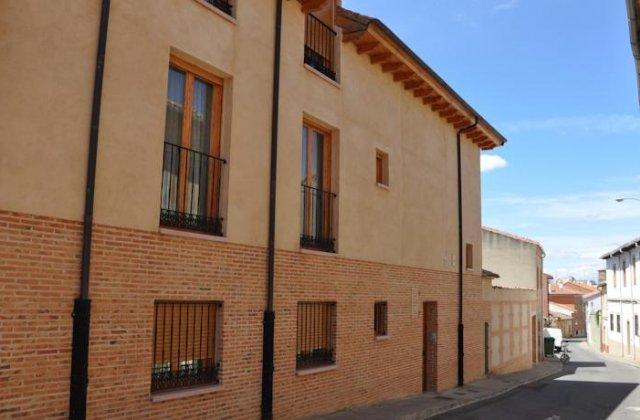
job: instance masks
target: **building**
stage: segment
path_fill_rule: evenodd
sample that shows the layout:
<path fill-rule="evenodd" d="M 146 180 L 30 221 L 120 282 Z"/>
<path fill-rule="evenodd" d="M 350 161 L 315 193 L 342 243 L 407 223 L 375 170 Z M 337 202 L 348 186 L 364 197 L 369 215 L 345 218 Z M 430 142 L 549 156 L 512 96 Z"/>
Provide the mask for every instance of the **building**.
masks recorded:
<path fill-rule="evenodd" d="M 184 418 L 296 418 L 452 387 L 485 376 L 485 324 L 492 314 L 482 300 L 482 249 L 480 199 L 480 152 L 502 145 L 505 139 L 380 21 L 348 11 L 332 0 L 112 0 L 60 0 L 55 2 L 0 2 L 2 37 L 0 80 L 1 161 L 0 170 L 0 280 L 2 307 L 0 336 L 11 339 L 0 346 L 2 415 L 41 418 L 81 417 L 116 418 L 166 417 L 169 412 Z M 459 214 L 458 180 L 463 198 Z"/>
<path fill-rule="evenodd" d="M 600 290 L 599 290 L 583 296 L 583 305 L 585 312 L 585 317 L 587 340 L 588 345 L 597 351 L 600 351 L 602 344 L 601 332 L 602 322 L 602 311 L 601 294 Z"/>
<path fill-rule="evenodd" d="M 640 296 L 640 287 L 638 283 L 638 260 L 640 260 L 640 237 L 625 244 L 605 254 L 601 257 L 606 262 L 606 307 L 607 319 L 607 344 L 609 353 L 635 360 L 640 360 L 640 344 L 638 318 L 640 314 L 637 296 Z"/>
<path fill-rule="evenodd" d="M 640 90 L 640 20 L 639 16 L 640 6 L 640 0 L 626 0 L 627 6 L 629 24 L 630 40 L 632 53 L 635 60 L 638 83 L 638 87 Z"/>
<path fill-rule="evenodd" d="M 551 303 L 561 305 L 572 312 L 571 328 L 564 324 L 563 335 L 569 337 L 586 337 L 586 323 L 584 307 L 583 296 L 597 291 L 596 287 L 585 281 L 578 281 L 571 277 L 566 279 L 558 279 L 555 283 L 549 284 L 549 292 L 550 312 L 554 313 Z M 552 326 L 560 326 L 552 324 Z"/>
<path fill-rule="evenodd" d="M 608 343 L 608 336 L 609 324 L 607 299 L 608 299 L 607 291 L 606 274 L 607 270 L 598 270 L 598 289 L 600 292 L 601 318 L 602 320 L 600 324 L 601 347 L 600 352 L 609 352 Z"/>
<path fill-rule="evenodd" d="M 491 308 L 491 318 L 488 323 L 490 356 L 490 372 L 495 373 L 506 373 L 529 368 L 543 357 L 542 337 L 544 288 L 546 283 L 546 277 L 543 272 L 544 251 L 541 245 L 533 240 L 491 228 L 482 227 L 483 269 L 496 274 L 494 277 L 486 277 L 483 296 Z"/>
<path fill-rule="evenodd" d="M 542 304 L 543 316 L 546 321 L 549 317 L 549 285 L 552 279 L 553 281 L 553 276 L 545 273 L 543 275 L 542 298 Z"/>

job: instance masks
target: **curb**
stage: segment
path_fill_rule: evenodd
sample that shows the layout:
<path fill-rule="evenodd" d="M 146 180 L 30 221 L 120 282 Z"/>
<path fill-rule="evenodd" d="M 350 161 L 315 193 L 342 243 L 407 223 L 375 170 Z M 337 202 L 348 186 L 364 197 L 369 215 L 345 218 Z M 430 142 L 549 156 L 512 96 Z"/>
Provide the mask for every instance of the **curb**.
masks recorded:
<path fill-rule="evenodd" d="M 546 372 L 535 377 L 525 379 L 520 382 L 511 385 L 505 388 L 487 395 L 481 398 L 479 398 L 473 401 L 469 401 L 454 403 L 447 407 L 443 407 L 437 411 L 432 413 L 425 413 L 419 417 L 412 415 L 403 417 L 403 420 L 411 420 L 420 418 L 425 419 L 431 418 L 463 407 L 475 404 L 493 399 L 508 393 L 516 389 L 528 384 L 539 381 L 564 371 L 564 367 L 560 365 L 560 370 L 553 372 Z M 559 363 L 561 362 L 547 361 L 550 363 Z"/>

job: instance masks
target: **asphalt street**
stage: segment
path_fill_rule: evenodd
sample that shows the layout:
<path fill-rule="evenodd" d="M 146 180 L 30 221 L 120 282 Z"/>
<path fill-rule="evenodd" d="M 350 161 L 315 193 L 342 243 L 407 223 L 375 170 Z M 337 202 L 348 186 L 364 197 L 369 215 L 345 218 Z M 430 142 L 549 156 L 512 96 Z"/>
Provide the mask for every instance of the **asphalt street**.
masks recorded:
<path fill-rule="evenodd" d="M 562 374 L 521 387 L 498 398 L 473 405 L 436 417 L 440 419 L 542 419 L 562 420 L 579 419 L 640 419 L 640 368 L 630 364 L 606 358 L 588 349 L 584 342 L 570 342 L 569 347 L 571 360 Z"/>

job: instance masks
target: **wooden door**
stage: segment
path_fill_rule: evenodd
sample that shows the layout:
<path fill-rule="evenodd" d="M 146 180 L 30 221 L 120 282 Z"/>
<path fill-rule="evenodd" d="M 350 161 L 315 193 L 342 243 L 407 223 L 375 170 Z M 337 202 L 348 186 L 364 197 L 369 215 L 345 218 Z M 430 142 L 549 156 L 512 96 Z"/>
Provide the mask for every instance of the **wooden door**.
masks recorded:
<path fill-rule="evenodd" d="M 423 386 L 423 392 L 433 391 L 437 391 L 437 302 L 424 302 L 423 305 Z"/>

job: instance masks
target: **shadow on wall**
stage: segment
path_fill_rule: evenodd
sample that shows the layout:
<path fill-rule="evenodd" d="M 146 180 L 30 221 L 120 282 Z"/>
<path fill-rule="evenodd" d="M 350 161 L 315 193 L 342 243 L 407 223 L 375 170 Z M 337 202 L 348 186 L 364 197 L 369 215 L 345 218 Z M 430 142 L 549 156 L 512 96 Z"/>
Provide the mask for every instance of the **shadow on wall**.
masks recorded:
<path fill-rule="evenodd" d="M 541 381 L 526 385 L 495 399 L 480 403 L 436 417 L 438 419 L 540 419 L 549 418 L 572 419 L 606 419 L 639 384 L 634 383 L 575 381 L 571 375 L 581 368 L 607 368 L 604 362 L 571 362 L 565 366 L 563 372 Z"/>

